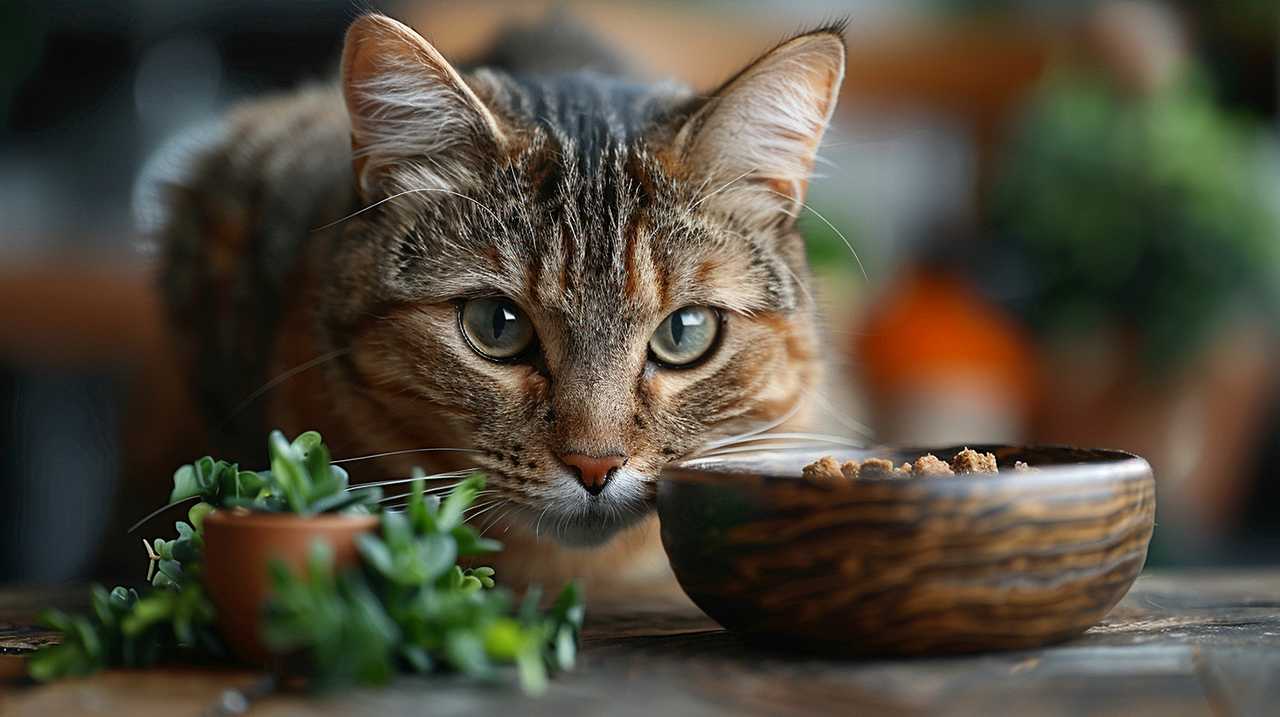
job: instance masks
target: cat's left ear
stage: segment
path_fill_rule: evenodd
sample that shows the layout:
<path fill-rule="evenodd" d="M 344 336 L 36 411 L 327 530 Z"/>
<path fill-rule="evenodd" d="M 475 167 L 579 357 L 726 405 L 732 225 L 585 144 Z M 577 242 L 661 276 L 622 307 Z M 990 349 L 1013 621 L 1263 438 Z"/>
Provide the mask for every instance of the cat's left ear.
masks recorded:
<path fill-rule="evenodd" d="M 846 50 L 839 26 L 803 34 L 777 46 L 720 87 L 685 123 L 676 135 L 675 146 L 693 176 L 706 184 L 701 207 L 765 221 L 781 212 L 794 217 L 802 203 L 821 139 L 833 114 L 844 73 Z"/>
<path fill-rule="evenodd" d="M 351 122 L 354 167 L 359 188 L 367 196 L 397 188 L 383 186 L 392 169 L 413 163 L 415 187 L 425 184 L 448 186 L 466 182 L 477 163 L 497 150 L 504 143 L 504 131 L 497 119 L 448 61 L 416 31 L 388 17 L 372 13 L 358 18 L 347 32 L 342 61 L 342 89 Z"/>

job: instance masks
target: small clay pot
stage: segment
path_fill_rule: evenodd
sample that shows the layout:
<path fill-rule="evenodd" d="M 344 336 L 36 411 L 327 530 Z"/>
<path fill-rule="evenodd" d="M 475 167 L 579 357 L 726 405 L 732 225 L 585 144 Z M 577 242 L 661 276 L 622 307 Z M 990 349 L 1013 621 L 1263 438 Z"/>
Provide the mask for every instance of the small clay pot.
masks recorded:
<path fill-rule="evenodd" d="M 207 515 L 203 520 L 204 552 L 207 590 L 217 610 L 219 631 L 234 654 L 246 662 L 265 667 L 275 667 L 275 661 L 259 637 L 263 606 L 272 592 L 268 565 L 277 558 L 296 572 L 305 569 L 308 554 L 314 541 L 324 541 L 332 549 L 335 566 L 339 568 L 359 564 L 355 540 L 357 535 L 374 531 L 380 522 L 377 516 L 329 514 L 315 516 L 218 510 Z"/>

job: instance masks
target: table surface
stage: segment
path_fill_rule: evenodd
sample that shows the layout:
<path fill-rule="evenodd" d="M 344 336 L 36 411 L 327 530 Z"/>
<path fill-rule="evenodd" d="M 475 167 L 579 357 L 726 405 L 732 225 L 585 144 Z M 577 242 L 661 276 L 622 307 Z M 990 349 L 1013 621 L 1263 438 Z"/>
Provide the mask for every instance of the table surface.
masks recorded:
<path fill-rule="evenodd" d="M 521 715 L 612 714 L 676 715 L 729 714 L 960 714 L 1271 715 L 1280 713 L 1280 569 L 1254 571 L 1170 572 L 1143 575 L 1122 603 L 1104 621 L 1074 641 L 1039 650 L 958 657 L 885 660 L 841 660 L 793 654 L 753 646 L 720 628 L 690 605 L 672 603 L 589 610 L 578 668 L 555 679 L 548 693 L 534 700 L 507 686 L 480 687 L 457 678 L 404 678 L 383 689 L 355 690 L 325 697 L 274 689 L 265 675 L 242 669 L 111 670 L 90 678 L 34 687 L 14 675 L 21 669 L 21 652 L 48 638 L 30 626 L 33 610 L 74 600 L 85 593 L 34 589 L 0 589 L 0 715 L 126 714 L 131 715 L 249 714 L 498 714 Z"/>

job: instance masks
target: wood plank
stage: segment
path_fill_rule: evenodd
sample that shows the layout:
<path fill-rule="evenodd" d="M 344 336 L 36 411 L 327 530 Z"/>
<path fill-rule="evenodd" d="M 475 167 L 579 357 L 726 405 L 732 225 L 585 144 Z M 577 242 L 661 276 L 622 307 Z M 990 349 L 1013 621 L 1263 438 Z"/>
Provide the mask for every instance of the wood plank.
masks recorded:
<path fill-rule="evenodd" d="M 1253 716 L 1273 715 L 1280 711 L 1280 650 L 1243 647 L 1213 647 L 1197 651 L 1197 670 L 1218 715 L 1232 715 Z"/>
<path fill-rule="evenodd" d="M 1175 573 L 1145 576 L 1103 623 L 1073 642 L 1040 650 L 933 659 L 891 660 L 840 660 L 759 647 L 720 629 L 687 604 L 647 603 L 589 610 L 579 668 L 554 680 L 546 696 L 531 700 L 509 684 L 482 686 L 456 678 L 404 678 L 383 689 L 354 690 L 322 698 L 287 689 L 259 695 L 265 675 L 243 670 L 169 669 L 142 671 L 115 670 L 87 679 L 9 690 L 0 709 L 5 714 L 130 714 L 186 713 L 228 714 L 251 703 L 253 714 L 419 714 L 428 707 L 433 714 L 501 713 L 543 715 L 608 712 L 612 714 L 919 714 L 1155 714 L 1167 715 L 1266 714 L 1280 694 L 1280 570 L 1235 573 Z M 40 592 L 0 592 L 0 616 L 14 616 L 18 602 L 30 609 Z"/>

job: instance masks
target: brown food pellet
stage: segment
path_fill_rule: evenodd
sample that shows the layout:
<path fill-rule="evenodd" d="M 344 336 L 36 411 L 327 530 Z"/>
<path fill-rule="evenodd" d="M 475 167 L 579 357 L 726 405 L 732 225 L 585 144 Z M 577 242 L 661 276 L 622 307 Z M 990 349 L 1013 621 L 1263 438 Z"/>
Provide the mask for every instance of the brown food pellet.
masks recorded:
<path fill-rule="evenodd" d="M 895 466 L 893 462 L 884 458 L 870 458 L 861 462 L 850 460 L 841 464 L 833 456 L 824 456 L 804 467 L 801 472 L 806 479 L 821 481 L 886 478 L 927 477 L 945 477 L 974 474 L 993 474 L 998 472 L 998 464 L 993 453 L 980 453 L 966 447 L 955 455 L 950 463 L 943 461 L 933 454 L 924 454 L 913 462 Z M 1019 472 L 1036 470 L 1018 460 L 1013 470 Z"/>
<path fill-rule="evenodd" d="M 969 448 L 965 448 L 954 456 L 950 464 L 953 471 L 957 474 L 988 473 L 998 473 L 998 466 L 994 455 L 990 453 L 979 453 Z"/>
<path fill-rule="evenodd" d="M 816 480 L 820 481 L 831 480 L 835 480 L 843 478 L 839 462 L 833 456 L 824 456 L 815 461 L 805 466 L 802 470 L 803 477 L 810 480 Z"/>
<path fill-rule="evenodd" d="M 891 477 L 896 473 L 896 469 L 892 462 L 887 459 L 879 458 L 871 458 L 862 462 L 856 476 L 863 478 L 874 478 Z"/>
<path fill-rule="evenodd" d="M 919 476 L 947 476 L 954 475 L 954 471 L 950 465 L 931 454 L 927 454 L 917 459 L 912 466 L 912 474 Z"/>

